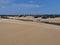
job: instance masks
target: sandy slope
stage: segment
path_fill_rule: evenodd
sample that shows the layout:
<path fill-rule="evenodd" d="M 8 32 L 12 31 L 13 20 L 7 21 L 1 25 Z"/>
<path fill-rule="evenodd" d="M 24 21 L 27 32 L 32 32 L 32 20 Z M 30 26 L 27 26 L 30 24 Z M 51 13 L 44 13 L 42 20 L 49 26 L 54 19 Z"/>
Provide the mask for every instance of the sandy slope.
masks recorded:
<path fill-rule="evenodd" d="M 60 26 L 53 25 L 40 23 L 29 22 L 19 21 L 15 20 L 12 20 L 8 19 L 10 20 L 6 19 L 0 19 L 0 45 L 60 45 Z"/>

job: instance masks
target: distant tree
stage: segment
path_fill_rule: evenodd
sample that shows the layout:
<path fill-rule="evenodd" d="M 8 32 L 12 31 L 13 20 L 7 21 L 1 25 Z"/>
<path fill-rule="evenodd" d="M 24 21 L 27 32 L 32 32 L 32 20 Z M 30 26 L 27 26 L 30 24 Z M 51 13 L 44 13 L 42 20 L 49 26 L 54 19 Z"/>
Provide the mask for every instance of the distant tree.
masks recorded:
<path fill-rule="evenodd" d="M 24 15 L 19 15 L 19 17 L 22 17 Z"/>
<path fill-rule="evenodd" d="M 46 19 L 50 17 L 47 16 L 42 16 L 42 19 Z"/>
<path fill-rule="evenodd" d="M 5 16 L 1 16 L 1 18 L 3 18 L 7 19 L 9 17 Z"/>
<path fill-rule="evenodd" d="M 34 16 L 34 18 L 39 18 L 36 16 Z"/>

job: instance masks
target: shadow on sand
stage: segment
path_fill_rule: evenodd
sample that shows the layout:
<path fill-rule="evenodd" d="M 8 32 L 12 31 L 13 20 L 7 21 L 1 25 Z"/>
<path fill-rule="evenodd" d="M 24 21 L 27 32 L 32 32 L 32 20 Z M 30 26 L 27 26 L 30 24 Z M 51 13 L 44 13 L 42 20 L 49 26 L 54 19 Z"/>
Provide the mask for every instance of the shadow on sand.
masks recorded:
<path fill-rule="evenodd" d="M 26 21 L 33 22 L 33 20 L 23 19 L 15 19 L 17 20 Z"/>
<path fill-rule="evenodd" d="M 60 23 L 49 22 L 41 21 L 37 21 L 37 23 L 42 23 L 49 24 L 56 25 L 60 26 Z M 17 20 L 25 21 L 36 22 L 32 20 L 26 20 L 22 19 L 18 19 Z"/>
<path fill-rule="evenodd" d="M 60 23 L 48 22 L 42 21 L 42 23 L 50 24 L 55 25 L 56 25 L 60 26 Z"/>

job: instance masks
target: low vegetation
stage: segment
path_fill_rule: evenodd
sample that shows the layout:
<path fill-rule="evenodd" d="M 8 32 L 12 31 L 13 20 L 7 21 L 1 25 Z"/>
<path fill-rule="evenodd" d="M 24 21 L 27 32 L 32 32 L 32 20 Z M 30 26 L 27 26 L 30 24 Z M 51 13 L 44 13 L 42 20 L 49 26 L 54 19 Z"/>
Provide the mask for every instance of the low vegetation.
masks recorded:
<path fill-rule="evenodd" d="M 0 17 L 6 19 L 13 19 L 17 20 L 26 21 L 36 22 L 40 23 L 41 21 L 43 23 L 54 24 L 60 25 L 60 15 L 19 15 L 21 16 L 15 15 L 1 15 Z"/>

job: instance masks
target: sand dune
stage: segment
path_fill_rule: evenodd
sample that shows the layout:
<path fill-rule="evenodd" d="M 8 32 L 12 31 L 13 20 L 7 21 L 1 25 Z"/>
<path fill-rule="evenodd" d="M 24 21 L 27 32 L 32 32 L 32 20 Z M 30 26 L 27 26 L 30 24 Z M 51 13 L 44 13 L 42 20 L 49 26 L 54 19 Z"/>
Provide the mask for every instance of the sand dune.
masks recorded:
<path fill-rule="evenodd" d="M 49 22 L 56 23 L 60 23 L 60 17 L 56 18 L 52 18 L 42 19 L 41 17 L 37 18 L 35 18 L 31 16 L 26 16 L 28 17 L 8 17 L 11 19 L 16 19 L 14 20 L 18 19 L 16 20 L 28 21 L 39 22 L 43 22 L 41 21 L 45 22 Z"/>
<path fill-rule="evenodd" d="M 27 22 L 15 20 L 9 19 L 0 19 L 0 45 L 60 45 L 60 26 L 53 25 L 41 23 L 31 22 Z"/>
<path fill-rule="evenodd" d="M 51 18 L 45 19 L 41 19 L 41 21 L 50 22 L 56 23 L 60 23 L 60 17 L 58 18 Z"/>

